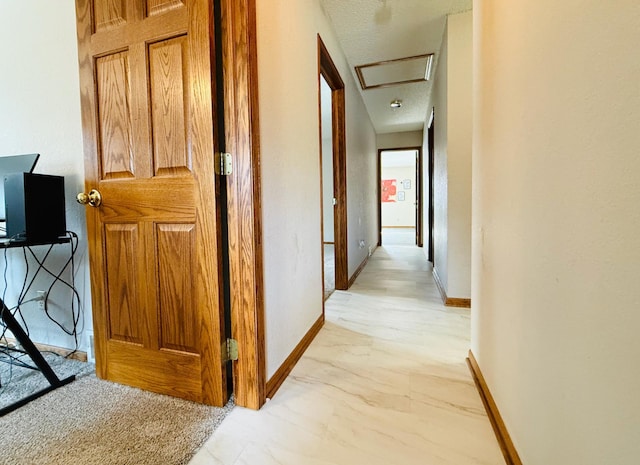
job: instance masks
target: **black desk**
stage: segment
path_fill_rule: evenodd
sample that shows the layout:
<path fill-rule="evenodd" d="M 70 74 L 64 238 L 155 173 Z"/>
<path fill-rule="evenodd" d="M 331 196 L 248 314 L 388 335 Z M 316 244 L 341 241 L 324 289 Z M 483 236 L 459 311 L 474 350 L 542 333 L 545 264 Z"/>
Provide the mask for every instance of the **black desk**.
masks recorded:
<path fill-rule="evenodd" d="M 56 374 L 15 318 L 4 302 L 0 298 L 0 315 L 3 322 L 37 367 L 45 377 L 49 383 L 48 387 L 26 397 L 12 404 L 0 409 L 0 417 L 46 394 L 75 380 L 75 375 L 60 380 Z M 52 241 L 14 242 L 0 242 L 0 250 L 8 248 L 28 247 L 38 245 L 48 245 L 70 243 L 71 237 L 62 237 Z"/>

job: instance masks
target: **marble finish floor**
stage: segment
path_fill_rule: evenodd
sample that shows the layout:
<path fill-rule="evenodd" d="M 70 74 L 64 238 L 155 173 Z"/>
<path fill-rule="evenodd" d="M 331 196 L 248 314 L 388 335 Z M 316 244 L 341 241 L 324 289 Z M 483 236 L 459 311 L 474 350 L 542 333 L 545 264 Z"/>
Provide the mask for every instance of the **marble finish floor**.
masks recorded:
<path fill-rule="evenodd" d="M 416 246 L 416 237 L 415 228 L 387 227 L 383 227 L 381 231 L 382 237 L 382 244 L 384 247 L 389 246 L 403 245 L 410 246 Z"/>
<path fill-rule="evenodd" d="M 235 407 L 189 465 L 496 465 L 505 463 L 465 361 L 469 346 L 469 310 L 443 307 L 422 250 L 414 246 L 387 246 L 378 248 L 350 291 L 335 291 L 326 302 L 326 324 L 276 394 L 259 412 Z"/>
<path fill-rule="evenodd" d="M 332 243 L 326 243 L 323 245 L 324 249 L 324 299 L 326 301 L 331 295 L 335 290 L 335 245 Z"/>

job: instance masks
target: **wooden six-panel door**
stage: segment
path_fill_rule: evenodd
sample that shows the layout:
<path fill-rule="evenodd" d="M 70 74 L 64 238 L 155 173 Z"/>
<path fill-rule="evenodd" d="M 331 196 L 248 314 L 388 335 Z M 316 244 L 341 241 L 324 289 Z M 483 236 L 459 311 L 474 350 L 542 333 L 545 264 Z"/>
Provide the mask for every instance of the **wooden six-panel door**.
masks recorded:
<path fill-rule="evenodd" d="M 224 339 L 221 290 L 219 214 L 213 156 L 217 147 L 214 121 L 213 16 L 211 0 L 77 0 L 82 114 L 87 189 L 97 189 L 102 195 L 102 205 L 86 210 L 93 298 L 94 337 L 97 375 L 105 379 L 208 404 L 221 405 L 228 399 L 222 350 Z"/>

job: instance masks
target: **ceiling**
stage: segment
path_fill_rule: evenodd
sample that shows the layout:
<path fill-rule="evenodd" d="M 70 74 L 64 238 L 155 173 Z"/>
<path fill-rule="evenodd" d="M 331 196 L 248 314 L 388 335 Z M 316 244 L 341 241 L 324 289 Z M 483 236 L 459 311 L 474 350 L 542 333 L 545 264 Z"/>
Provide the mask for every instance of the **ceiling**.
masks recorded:
<path fill-rule="evenodd" d="M 433 80 L 362 90 L 355 71 L 356 66 L 426 54 L 435 53 L 435 57 L 430 75 L 431 80 L 435 74 L 435 68 L 444 30 L 446 15 L 471 10 L 472 0 L 320 0 L 345 54 L 377 134 L 421 130 L 427 117 L 427 106 Z M 402 100 L 402 108 L 390 108 L 390 102 L 396 99 Z M 399 81 L 397 77 L 389 81 Z"/>

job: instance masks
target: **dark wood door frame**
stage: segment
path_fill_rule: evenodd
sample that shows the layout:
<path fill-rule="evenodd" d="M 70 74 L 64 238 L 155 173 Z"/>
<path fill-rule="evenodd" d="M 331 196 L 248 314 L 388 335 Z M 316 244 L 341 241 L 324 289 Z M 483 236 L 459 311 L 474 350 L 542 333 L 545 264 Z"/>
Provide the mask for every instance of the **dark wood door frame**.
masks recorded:
<path fill-rule="evenodd" d="M 378 241 L 377 246 L 380 247 L 382 246 L 382 209 L 381 205 L 382 201 L 381 182 L 382 171 L 381 164 L 381 160 L 382 152 L 387 149 L 378 149 L 377 156 L 377 206 L 378 228 Z"/>
<path fill-rule="evenodd" d="M 416 186 L 416 224 L 415 228 L 416 238 L 416 245 L 419 247 L 423 247 L 423 174 L 423 160 L 422 147 L 419 147 L 416 152 L 416 178 L 415 182 Z"/>
<path fill-rule="evenodd" d="M 227 177 L 230 303 L 231 307 L 231 336 L 238 341 L 238 360 L 233 362 L 233 377 L 235 404 L 257 410 L 266 402 L 266 362 L 264 320 L 262 230 L 258 94 L 256 22 L 256 9 L 255 0 L 215 0 L 216 7 L 220 9 L 222 30 L 218 37 L 221 42 L 224 92 L 223 97 L 225 127 L 224 132 L 225 146 L 223 150 L 233 155 L 233 173 Z"/>
<path fill-rule="evenodd" d="M 378 149 L 377 166 L 377 177 L 378 181 L 377 194 L 378 200 L 377 204 L 378 216 L 378 246 L 382 246 L 382 229 L 381 184 L 382 169 L 381 164 L 382 152 L 405 151 L 417 151 L 416 164 L 416 222 L 415 226 L 416 232 L 416 244 L 419 248 L 423 246 L 422 240 L 423 220 L 423 188 L 422 184 L 423 180 L 422 171 L 423 164 L 422 147 L 418 146 L 416 147 L 403 147 Z"/>
<path fill-rule="evenodd" d="M 434 126 L 435 122 L 435 108 L 432 108 L 432 110 L 427 127 L 428 133 L 427 137 L 428 145 L 428 191 L 429 197 L 428 220 L 429 223 L 428 228 L 428 259 L 435 267 L 434 256 L 434 176 L 434 170 L 435 152 L 434 148 L 435 132 Z"/>
<path fill-rule="evenodd" d="M 320 36 L 318 36 L 318 84 L 320 88 L 320 76 L 324 77 L 332 91 L 332 129 L 333 163 L 334 195 L 336 202 L 334 209 L 335 275 L 335 285 L 337 290 L 347 290 L 349 286 L 348 265 L 347 222 L 347 192 L 346 169 L 345 95 L 344 84 L 334 63 Z"/>

